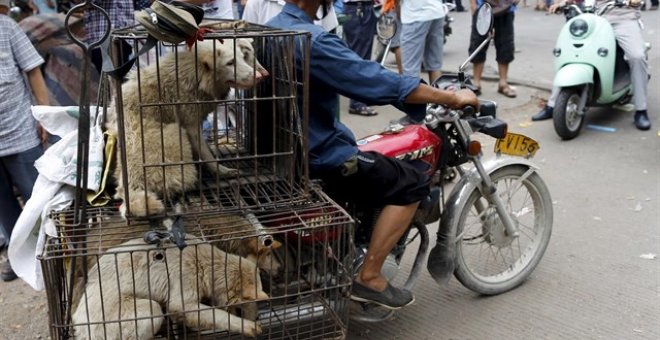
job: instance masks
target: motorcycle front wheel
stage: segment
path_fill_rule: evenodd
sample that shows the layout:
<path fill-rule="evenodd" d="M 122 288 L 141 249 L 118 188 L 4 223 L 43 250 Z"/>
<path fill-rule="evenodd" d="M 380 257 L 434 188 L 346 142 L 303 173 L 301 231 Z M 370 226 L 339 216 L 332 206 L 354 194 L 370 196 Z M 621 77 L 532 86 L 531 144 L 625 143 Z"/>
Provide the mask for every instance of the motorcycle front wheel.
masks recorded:
<path fill-rule="evenodd" d="M 459 215 L 457 229 L 456 266 L 454 275 L 464 286 L 480 294 L 495 295 L 511 290 L 524 282 L 536 267 L 544 254 L 550 239 L 553 220 L 553 209 L 550 194 L 544 182 L 536 172 L 528 173 L 529 167 L 518 165 L 509 165 L 491 173 L 491 179 L 508 212 L 519 232 L 519 237 L 512 237 L 508 235 L 494 205 L 485 200 L 478 188 L 473 189 Z"/>
<path fill-rule="evenodd" d="M 553 112 L 553 121 L 556 133 L 564 140 L 569 140 L 577 137 L 584 122 L 584 113 L 580 111 L 579 107 L 580 103 L 581 91 L 579 88 L 562 88 L 559 94 L 558 94 Z"/>

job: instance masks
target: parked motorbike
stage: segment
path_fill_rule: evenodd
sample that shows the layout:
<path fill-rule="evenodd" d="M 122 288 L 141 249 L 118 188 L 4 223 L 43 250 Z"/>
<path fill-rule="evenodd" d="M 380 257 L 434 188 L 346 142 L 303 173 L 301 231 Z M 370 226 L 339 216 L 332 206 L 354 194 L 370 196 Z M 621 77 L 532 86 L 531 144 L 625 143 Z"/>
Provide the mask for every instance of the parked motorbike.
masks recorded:
<path fill-rule="evenodd" d="M 490 295 L 503 293 L 520 285 L 531 273 L 539 263 L 549 242 L 553 221 L 553 209 L 550 194 L 535 165 L 529 160 L 539 148 L 538 143 L 526 136 L 507 132 L 507 124 L 496 118 L 496 102 L 482 101 L 479 108 L 450 109 L 440 105 L 428 104 L 424 123 L 415 124 L 405 119 L 394 121 L 384 132 L 359 139 L 357 143 L 360 150 L 377 152 L 413 163 L 423 168 L 433 180 L 431 194 L 421 204 L 409 229 L 387 257 L 381 273 L 390 281 L 401 271 L 401 263 L 405 253 L 412 248 L 411 242 L 419 240 L 414 262 L 403 288 L 412 291 L 427 259 L 427 269 L 438 283 L 445 284 L 452 274 L 466 287 L 481 294 Z M 346 270 L 356 273 L 363 264 L 375 222 L 379 215 L 380 209 L 339 202 L 356 221 L 354 244 L 356 254 L 354 263 L 343 263 Z M 355 319 L 365 321 L 383 321 L 394 313 L 372 304 L 355 302 L 350 315 Z M 323 245 L 334 235 L 321 235 L 314 243 L 319 247 L 307 249 L 296 245 L 284 250 L 294 254 L 285 256 L 291 264 L 294 259 L 303 259 L 324 254 Z M 442 88 L 469 86 L 463 71 L 476 52 L 460 67 L 457 75 L 445 75 L 433 84 Z M 472 137 L 478 132 L 497 139 L 495 146 L 496 157 L 487 161 L 483 159 L 480 142 Z M 492 28 L 491 7 L 486 4 L 479 8 L 479 32 L 486 36 Z M 449 195 L 445 196 L 444 187 L 446 175 L 455 169 L 461 177 Z M 440 220 L 435 247 L 429 252 L 431 239 L 426 225 Z M 309 270 L 317 276 L 322 270 Z M 310 224 L 319 217 L 310 217 Z M 488 40 L 477 50 L 486 47 Z M 471 169 L 463 166 L 472 163 Z"/>
<path fill-rule="evenodd" d="M 553 111 L 554 126 L 557 134 L 566 141 L 577 137 L 583 124 L 585 115 L 589 107 L 608 106 L 615 104 L 625 105 L 632 99 L 633 91 L 629 66 L 624 57 L 623 51 L 616 41 L 612 25 L 602 15 L 614 7 L 629 6 L 628 0 L 616 0 L 607 2 L 601 5 L 596 5 L 595 0 L 585 0 L 582 6 L 572 4 L 561 7 L 568 20 L 561 30 L 554 50 L 556 75 L 554 81 L 554 86 L 560 88 Z M 650 44 L 646 43 L 646 51 L 650 50 Z"/>

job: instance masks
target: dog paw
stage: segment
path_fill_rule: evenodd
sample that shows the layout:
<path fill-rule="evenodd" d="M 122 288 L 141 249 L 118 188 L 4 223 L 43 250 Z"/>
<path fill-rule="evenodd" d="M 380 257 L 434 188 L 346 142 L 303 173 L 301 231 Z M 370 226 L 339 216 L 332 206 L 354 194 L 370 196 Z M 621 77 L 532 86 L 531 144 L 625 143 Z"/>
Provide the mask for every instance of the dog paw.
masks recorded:
<path fill-rule="evenodd" d="M 144 192 L 131 192 L 130 194 L 131 196 L 129 201 L 130 207 L 130 212 L 132 216 L 144 217 L 151 214 L 157 214 L 161 213 L 165 211 L 165 207 L 162 201 L 153 193 L 149 192 L 146 196 L 146 201 Z M 119 209 L 122 216 L 126 219 L 127 213 L 127 209 L 126 202 L 123 202 Z"/>
<path fill-rule="evenodd" d="M 262 333 L 262 329 L 259 323 L 251 321 L 245 320 L 244 322 L 244 326 L 243 333 L 248 336 L 252 337 L 256 337 Z"/>
<path fill-rule="evenodd" d="M 218 171 L 220 176 L 222 177 L 226 177 L 238 175 L 241 172 L 237 169 L 226 167 L 222 165 L 218 165 Z"/>

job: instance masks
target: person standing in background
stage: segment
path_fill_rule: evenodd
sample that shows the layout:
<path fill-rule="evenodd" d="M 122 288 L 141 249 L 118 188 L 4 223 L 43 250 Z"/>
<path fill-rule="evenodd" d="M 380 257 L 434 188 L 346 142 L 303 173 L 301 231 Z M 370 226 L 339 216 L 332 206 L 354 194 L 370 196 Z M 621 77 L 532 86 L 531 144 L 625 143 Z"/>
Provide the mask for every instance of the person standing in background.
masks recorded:
<path fill-rule="evenodd" d="M 371 60 L 373 43 L 373 40 L 376 33 L 376 27 L 377 19 L 374 10 L 374 4 L 373 0 L 344 0 L 343 13 L 347 16 L 347 21 L 343 26 L 343 31 L 345 40 L 348 47 L 365 60 Z M 349 113 L 365 116 L 374 116 L 378 113 L 372 108 L 369 107 L 364 103 L 350 98 Z"/>
<path fill-rule="evenodd" d="M 49 101 L 47 91 L 40 67 L 44 62 L 25 34 L 15 21 L 7 16 L 10 4 L 8 0 L 0 0 L 0 94 L 0 154 L 0 223 L 7 245 L 10 240 L 13 228 L 22 210 L 13 189 L 14 186 L 18 188 L 24 202 L 30 198 L 34 183 L 39 175 L 33 163 L 43 154 L 43 144 L 47 143 L 48 133 L 36 122 L 31 113 L 32 93 L 37 105 L 48 105 Z M 10 281 L 17 278 L 8 261 L 3 263 L 0 272 L 0 278 L 4 281 Z"/>
<path fill-rule="evenodd" d="M 494 31 L 494 35 L 493 39 L 496 50 L 496 59 L 498 66 L 499 83 L 498 86 L 498 93 L 510 98 L 515 98 L 517 94 L 514 87 L 510 86 L 508 82 L 508 73 L 509 65 L 514 59 L 515 46 L 514 43 L 514 22 L 517 0 L 509 1 L 500 0 L 496 3 L 503 6 L 493 6 L 494 20 L 493 27 Z M 473 75 L 474 79 L 473 83 L 477 89 L 475 92 L 479 93 L 481 88 L 481 79 L 485 64 L 487 49 L 482 49 L 475 57 L 472 61 L 473 65 Z M 470 55 L 486 38 L 479 35 L 475 28 L 476 19 L 475 10 L 485 1 L 483 0 L 471 0 L 471 13 L 473 14 L 472 29 L 469 50 Z M 492 4 L 494 0 L 484 0 Z"/>
<path fill-rule="evenodd" d="M 440 76 L 442 63 L 444 36 L 444 18 L 447 12 L 447 6 L 439 0 L 399 0 L 402 28 L 400 40 L 403 74 L 418 77 L 421 69 L 428 73 L 429 81 L 432 82 Z"/>

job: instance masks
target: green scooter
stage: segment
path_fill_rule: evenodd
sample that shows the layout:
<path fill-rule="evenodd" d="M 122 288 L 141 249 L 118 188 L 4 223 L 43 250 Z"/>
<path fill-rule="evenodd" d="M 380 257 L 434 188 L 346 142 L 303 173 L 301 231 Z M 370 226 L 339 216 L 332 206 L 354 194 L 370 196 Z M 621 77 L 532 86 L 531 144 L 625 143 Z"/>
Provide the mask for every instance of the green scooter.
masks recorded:
<path fill-rule="evenodd" d="M 564 140 L 573 139 L 578 135 L 583 124 L 585 114 L 589 107 L 617 105 L 625 105 L 631 100 L 633 92 L 629 66 L 624 57 L 623 50 L 618 46 L 611 24 L 601 16 L 613 7 L 629 6 L 628 1 L 616 0 L 597 5 L 594 0 L 585 0 L 582 6 L 567 5 L 562 8 L 568 20 L 561 30 L 553 53 L 555 57 L 554 65 L 556 72 L 554 80 L 554 87 L 559 90 L 553 113 L 554 126 L 557 133 Z M 647 54 L 651 44 L 646 42 L 645 47 Z"/>

